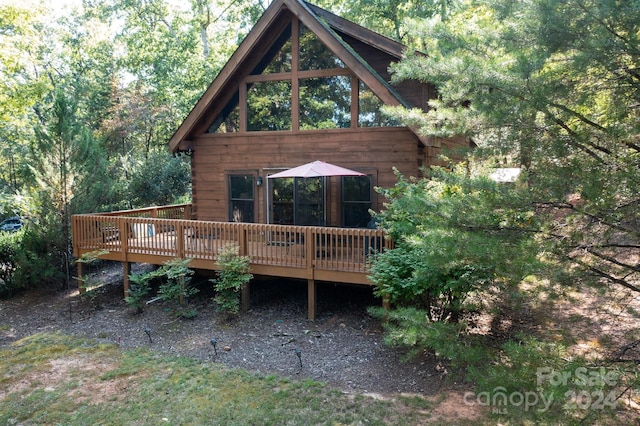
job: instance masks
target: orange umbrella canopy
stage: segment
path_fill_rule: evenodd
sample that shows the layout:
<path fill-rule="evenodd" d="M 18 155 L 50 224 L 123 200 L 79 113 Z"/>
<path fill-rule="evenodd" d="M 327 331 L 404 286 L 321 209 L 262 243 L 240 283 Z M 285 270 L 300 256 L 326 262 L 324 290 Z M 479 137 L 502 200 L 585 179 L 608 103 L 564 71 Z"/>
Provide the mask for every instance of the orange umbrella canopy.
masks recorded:
<path fill-rule="evenodd" d="M 268 176 L 268 178 L 293 178 L 297 177 L 302 178 L 306 178 L 332 176 L 365 176 L 365 174 L 360 172 L 349 169 L 322 161 L 316 161 L 274 174 Z"/>

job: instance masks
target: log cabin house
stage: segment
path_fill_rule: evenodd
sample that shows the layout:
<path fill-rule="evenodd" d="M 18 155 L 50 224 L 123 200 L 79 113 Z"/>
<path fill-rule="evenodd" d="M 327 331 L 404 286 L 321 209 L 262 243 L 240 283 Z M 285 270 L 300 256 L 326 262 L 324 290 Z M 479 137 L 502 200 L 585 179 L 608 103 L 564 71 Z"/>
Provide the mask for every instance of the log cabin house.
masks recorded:
<path fill-rule="evenodd" d="M 160 263 L 175 257 L 190 258 L 195 269 L 216 269 L 216 252 L 223 244 L 236 243 L 242 254 L 250 256 L 253 274 L 307 279 L 308 285 L 309 318 L 315 318 L 316 281 L 370 285 L 366 265 L 368 257 L 390 245 L 381 230 L 369 228 L 370 208 L 378 212 L 383 206 L 373 187 L 392 187 L 395 183 L 394 166 L 405 176 L 421 176 L 421 167 L 433 165 L 442 149 L 469 146 L 469 141 L 461 137 L 447 139 L 424 136 L 385 117 L 380 110 L 383 105 L 428 109 L 428 100 L 436 96 L 434 86 L 411 80 L 393 86 L 390 82 L 389 65 L 401 59 L 405 46 L 302 0 L 274 0 L 168 142 L 169 148 L 175 155 L 189 155 L 192 169 L 192 204 L 95 215 L 75 215 L 73 222 L 75 256 L 100 249 L 102 258 L 123 261 L 125 273 L 125 293 L 130 262 Z M 330 176 L 269 179 L 271 175 L 318 159 L 360 172 L 363 176 Z M 248 286 L 243 292 L 243 307 L 249 306 Z"/>

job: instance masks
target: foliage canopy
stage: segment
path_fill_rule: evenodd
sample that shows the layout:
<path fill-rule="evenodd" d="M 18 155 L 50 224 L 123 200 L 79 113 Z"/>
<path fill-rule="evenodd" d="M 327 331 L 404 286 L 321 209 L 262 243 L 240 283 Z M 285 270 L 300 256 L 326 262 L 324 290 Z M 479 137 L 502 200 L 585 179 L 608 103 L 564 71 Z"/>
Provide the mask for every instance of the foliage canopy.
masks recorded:
<path fill-rule="evenodd" d="M 640 250 L 638 208 L 640 189 L 640 135 L 639 112 L 640 98 L 640 53 L 638 49 L 640 11 L 637 2 L 581 0 L 538 0 L 531 2 L 493 0 L 485 2 L 468 1 L 445 21 L 434 19 L 414 22 L 414 38 L 426 55 L 410 55 L 394 67 L 394 79 L 414 78 L 435 83 L 441 96 L 430 104 L 432 108 L 427 114 L 398 110 L 393 113 L 422 129 L 423 133 L 445 135 L 465 133 L 479 144 L 478 159 L 491 159 L 494 165 L 524 167 L 531 197 L 519 209 L 525 211 L 534 207 L 542 223 L 536 228 L 551 245 L 547 255 L 553 254 L 556 260 L 594 275 L 606 283 L 615 283 L 640 292 L 640 271 L 633 260 Z"/>
<path fill-rule="evenodd" d="M 371 280 L 377 284 L 376 292 L 398 306 L 412 306 L 424 310 L 430 321 L 457 321 L 467 298 L 473 294 L 490 292 L 496 287 L 513 285 L 540 268 L 536 256 L 541 247 L 534 233 L 529 232 L 536 220 L 533 210 L 521 210 L 520 205 L 528 196 L 527 188 L 499 185 L 482 174 L 471 178 L 465 164 L 460 164 L 452 171 L 440 168 L 433 168 L 428 179 L 406 179 L 397 172 L 398 182 L 393 189 L 378 189 L 388 200 L 385 210 L 375 216 L 396 243 L 396 247 L 377 256 L 371 267 Z"/>

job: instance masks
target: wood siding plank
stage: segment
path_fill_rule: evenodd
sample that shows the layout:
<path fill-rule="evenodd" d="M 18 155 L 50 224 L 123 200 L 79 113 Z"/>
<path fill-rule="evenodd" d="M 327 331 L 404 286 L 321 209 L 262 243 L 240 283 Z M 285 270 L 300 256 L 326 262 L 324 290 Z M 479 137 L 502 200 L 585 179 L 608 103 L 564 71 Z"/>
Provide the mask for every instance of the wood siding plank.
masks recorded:
<path fill-rule="evenodd" d="M 194 202 L 198 219 L 228 221 L 227 194 L 225 172 L 232 170 L 255 170 L 258 176 L 266 178 L 267 170 L 275 168 L 289 168 L 318 159 L 350 168 L 376 174 L 377 185 L 387 187 L 395 185 L 394 166 L 407 176 L 419 176 L 419 161 L 424 161 L 424 150 L 419 149 L 420 143 L 412 132 L 405 128 L 389 128 L 334 129 L 322 131 L 294 132 L 256 132 L 225 134 L 205 134 L 195 139 L 192 160 Z M 339 226 L 339 178 L 333 178 L 329 180 L 330 188 L 335 188 L 330 195 L 328 212 L 331 225 Z M 259 222 L 266 222 L 265 194 L 261 194 L 255 218 Z M 376 203 L 374 210 L 382 209 L 381 203 Z M 255 190 L 264 191 L 264 186 Z"/>

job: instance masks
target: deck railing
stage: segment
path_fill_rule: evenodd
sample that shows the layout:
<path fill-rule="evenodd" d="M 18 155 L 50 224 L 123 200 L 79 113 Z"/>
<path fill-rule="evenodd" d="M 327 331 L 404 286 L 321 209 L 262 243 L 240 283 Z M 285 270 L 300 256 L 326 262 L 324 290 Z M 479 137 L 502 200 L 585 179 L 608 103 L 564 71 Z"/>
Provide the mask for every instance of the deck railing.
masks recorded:
<path fill-rule="evenodd" d="M 192 268 L 218 269 L 217 258 L 220 248 L 233 244 L 239 248 L 239 254 L 250 257 L 252 272 L 266 275 L 369 284 L 367 277 L 367 267 L 371 259 L 384 250 L 392 246 L 392 242 L 386 239 L 383 230 L 374 229 L 319 227 L 189 220 L 191 209 L 189 204 L 100 214 L 74 215 L 72 221 L 74 255 L 78 257 L 88 252 L 97 252 L 101 258 L 126 262 L 143 262 L 160 264 L 173 258 L 190 258 Z"/>
<path fill-rule="evenodd" d="M 98 213 L 102 216 L 113 216 L 136 217 L 158 218 L 169 219 L 190 219 L 191 215 L 191 204 L 176 204 L 178 205 L 158 206 L 139 209 L 124 210 L 112 212 Z"/>

